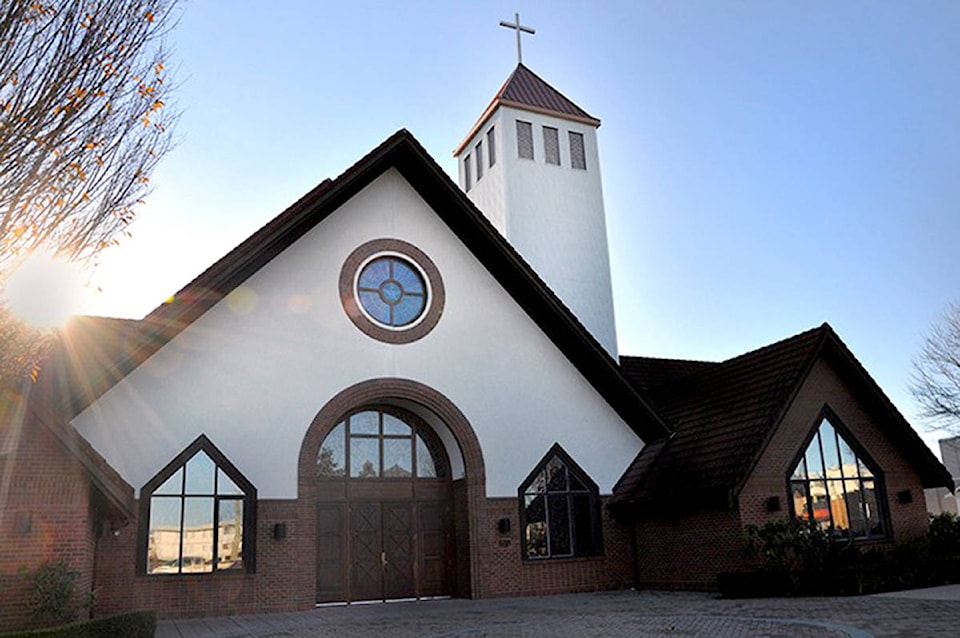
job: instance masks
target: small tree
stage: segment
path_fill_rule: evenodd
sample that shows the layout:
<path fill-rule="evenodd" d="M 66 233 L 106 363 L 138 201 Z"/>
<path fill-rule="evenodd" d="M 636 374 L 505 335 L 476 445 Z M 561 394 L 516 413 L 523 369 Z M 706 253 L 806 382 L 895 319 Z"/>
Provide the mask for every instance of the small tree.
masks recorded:
<path fill-rule="evenodd" d="M 921 415 L 931 420 L 935 427 L 960 434 L 960 305 L 950 305 L 940 321 L 932 326 L 922 349 L 914 362 L 914 373 L 910 382 L 910 390 L 921 409 Z"/>
<path fill-rule="evenodd" d="M 171 124 L 177 116 L 167 105 L 172 87 L 167 76 L 162 42 L 177 0 L 7 0 L 0 5 L 0 291 L 8 277 L 30 253 L 43 252 L 90 264 L 99 252 L 116 242 L 135 217 L 135 207 L 150 190 L 149 175 L 172 145 Z M 23 347 L 0 347 L 0 373 L 8 377 L 32 370 L 37 358 L 31 354 L 41 340 L 25 326 L 18 325 L 0 303 L 0 322 L 3 339 L 26 343 Z"/>

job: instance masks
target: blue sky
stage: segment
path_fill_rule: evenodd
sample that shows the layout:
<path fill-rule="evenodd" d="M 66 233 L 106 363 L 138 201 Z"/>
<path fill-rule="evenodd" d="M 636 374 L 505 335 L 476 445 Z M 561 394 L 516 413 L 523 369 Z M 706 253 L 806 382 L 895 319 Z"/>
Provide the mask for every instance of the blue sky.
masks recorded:
<path fill-rule="evenodd" d="M 155 190 L 123 245 L 106 255 L 94 281 L 105 290 L 92 310 L 116 316 L 142 316 L 321 180 L 335 176 L 400 127 L 409 129 L 452 176 L 457 172 L 451 153 L 516 64 L 514 35 L 497 24 L 517 12 L 537 33 L 524 39 L 524 63 L 602 122 L 599 137 L 621 353 L 719 361 L 828 321 L 907 417 L 922 428 L 906 386 L 913 358 L 929 325 L 960 292 L 960 3 L 858 1 L 626 2 L 333 2 L 198 0 L 184 4 L 180 23 L 169 37 L 179 81 L 180 144 L 152 177 Z"/>

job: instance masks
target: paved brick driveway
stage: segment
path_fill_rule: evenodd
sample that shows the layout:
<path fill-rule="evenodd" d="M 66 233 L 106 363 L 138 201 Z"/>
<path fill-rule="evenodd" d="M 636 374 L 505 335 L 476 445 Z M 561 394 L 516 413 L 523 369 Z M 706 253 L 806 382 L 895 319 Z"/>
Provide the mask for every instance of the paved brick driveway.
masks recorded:
<path fill-rule="evenodd" d="M 203 636 L 314 637 L 328 636 L 345 637 L 387 636 L 500 637 L 654 636 L 677 637 L 842 637 L 861 638 L 892 636 L 916 637 L 960 636 L 960 587 L 897 595 L 845 598 L 822 598 L 723 600 L 707 593 L 644 592 L 622 591 L 529 598 L 484 600 L 451 600 L 326 607 L 307 612 L 160 622 L 157 638 L 190 638 Z"/>

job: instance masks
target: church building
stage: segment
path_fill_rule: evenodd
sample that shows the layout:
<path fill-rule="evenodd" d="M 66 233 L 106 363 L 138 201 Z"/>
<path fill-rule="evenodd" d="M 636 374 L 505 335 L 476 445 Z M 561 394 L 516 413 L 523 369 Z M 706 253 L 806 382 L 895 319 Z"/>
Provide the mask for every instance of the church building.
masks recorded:
<path fill-rule="evenodd" d="M 453 182 L 409 132 L 401 129 L 334 179 L 324 180 L 140 321 L 82 316 L 66 327 L 36 383 L 5 393 L 0 411 L 0 547 L 0 630 L 25 624 L 27 584 L 19 570 L 63 558 L 79 573 L 80 588 L 96 591 L 95 615 L 154 608 L 162 618 L 311 609 L 319 603 L 446 597 L 486 598 L 637 587 L 714 589 L 718 573 L 746 567 L 740 550 L 744 525 L 790 518 L 810 519 L 868 546 L 887 546 L 921 537 L 928 527 L 922 489 L 953 484 L 947 472 L 828 324 L 723 362 L 663 360 L 618 352 L 597 138 L 600 122 L 520 63 L 455 150 L 459 184 Z"/>

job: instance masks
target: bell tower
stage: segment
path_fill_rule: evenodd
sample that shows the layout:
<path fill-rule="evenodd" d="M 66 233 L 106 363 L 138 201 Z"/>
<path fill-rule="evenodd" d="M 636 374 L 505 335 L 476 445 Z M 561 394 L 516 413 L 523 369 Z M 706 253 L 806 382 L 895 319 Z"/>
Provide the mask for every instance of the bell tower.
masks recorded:
<path fill-rule="evenodd" d="M 616 361 L 618 354 L 602 187 L 596 133 L 601 121 L 587 113 L 520 62 L 456 150 L 460 187 Z M 518 21 L 514 24 L 500 23 L 511 28 L 533 32 Z"/>

